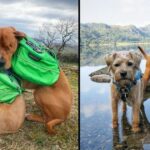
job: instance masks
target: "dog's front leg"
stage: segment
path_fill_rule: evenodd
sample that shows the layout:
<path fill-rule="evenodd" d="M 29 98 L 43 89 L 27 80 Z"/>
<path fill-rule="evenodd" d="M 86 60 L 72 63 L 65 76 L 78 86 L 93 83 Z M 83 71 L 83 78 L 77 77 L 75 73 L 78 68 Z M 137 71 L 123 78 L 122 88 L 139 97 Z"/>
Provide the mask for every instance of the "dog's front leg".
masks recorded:
<path fill-rule="evenodd" d="M 118 126 L 118 104 L 119 98 L 117 90 L 116 92 L 116 88 L 113 84 L 111 87 L 111 98 L 112 102 L 111 100 L 112 112 L 112 126 L 113 128 L 117 128 Z"/>
<path fill-rule="evenodd" d="M 113 98 L 112 99 L 112 126 L 113 128 L 117 128 L 118 126 L 118 100 Z"/>
<path fill-rule="evenodd" d="M 133 132 L 137 132 L 140 131 L 139 124 L 139 117 L 140 109 L 140 105 L 138 104 L 134 104 L 133 107 L 133 116 L 132 129 Z"/>

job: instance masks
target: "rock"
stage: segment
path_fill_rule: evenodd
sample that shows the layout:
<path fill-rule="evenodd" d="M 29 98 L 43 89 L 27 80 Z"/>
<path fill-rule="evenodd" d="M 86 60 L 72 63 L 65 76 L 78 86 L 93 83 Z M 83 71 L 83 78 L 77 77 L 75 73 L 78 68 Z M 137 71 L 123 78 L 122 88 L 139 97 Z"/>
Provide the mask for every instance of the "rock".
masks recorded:
<path fill-rule="evenodd" d="M 110 73 L 108 71 L 108 67 L 105 67 L 103 68 L 93 72 L 90 74 L 88 75 L 90 76 L 92 81 L 100 83 L 109 83 L 111 79 Z M 150 81 L 149 79 L 147 86 L 145 90 L 144 97 L 150 97 Z"/>
<path fill-rule="evenodd" d="M 93 75 L 91 78 L 91 80 L 96 82 L 103 83 L 108 83 L 112 80 L 111 79 L 110 75 L 104 74 L 100 74 L 102 75 Z"/>
<path fill-rule="evenodd" d="M 93 72 L 90 74 L 88 75 L 91 77 L 95 75 L 105 74 L 110 75 L 110 73 L 108 71 L 108 67 L 105 67 L 103 68 Z"/>

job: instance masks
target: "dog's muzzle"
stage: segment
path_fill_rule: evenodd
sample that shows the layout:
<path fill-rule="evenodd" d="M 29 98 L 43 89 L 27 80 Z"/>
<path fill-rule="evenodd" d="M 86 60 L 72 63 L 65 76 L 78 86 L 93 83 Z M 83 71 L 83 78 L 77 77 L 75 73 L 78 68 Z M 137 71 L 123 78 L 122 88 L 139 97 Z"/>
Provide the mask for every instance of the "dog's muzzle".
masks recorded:
<path fill-rule="evenodd" d="M 118 81 L 113 81 L 114 86 L 115 85 L 117 90 L 120 94 L 121 100 L 124 100 L 122 101 L 126 102 L 126 98 L 127 99 L 132 87 L 136 85 L 137 81 L 141 79 L 142 77 L 142 72 L 139 70 L 137 70 L 135 75 L 135 79 L 133 81 L 129 79 L 127 80 L 131 81 L 129 83 L 124 85 L 123 87 L 120 83 L 121 79 L 118 83 Z M 124 74 L 123 76 L 125 76 Z"/>

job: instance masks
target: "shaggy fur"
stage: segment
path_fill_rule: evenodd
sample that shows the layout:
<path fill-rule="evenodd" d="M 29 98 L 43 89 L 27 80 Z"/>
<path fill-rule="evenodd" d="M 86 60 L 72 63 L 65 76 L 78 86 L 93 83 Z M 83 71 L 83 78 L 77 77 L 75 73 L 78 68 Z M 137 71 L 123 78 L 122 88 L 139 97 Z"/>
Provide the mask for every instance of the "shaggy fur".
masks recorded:
<path fill-rule="evenodd" d="M 19 127 L 20 128 L 24 121 L 25 115 L 25 103 L 22 95 L 18 95 L 14 101 L 13 103 L 9 104 L 2 104 L 1 102 L 0 107 L 0 134 L 14 133 L 18 131 Z"/>
<path fill-rule="evenodd" d="M 121 99 L 121 97 L 120 93 L 117 89 L 115 84 L 112 82 L 117 82 L 122 87 L 134 81 L 136 71 L 139 70 L 139 67 L 141 59 L 141 55 L 135 52 L 122 51 L 120 52 L 116 52 L 105 57 L 106 63 L 109 68 L 109 72 L 110 71 L 112 76 L 111 89 L 112 110 L 112 122 L 113 128 L 116 128 L 118 125 L 118 104 Z M 137 85 L 133 85 L 129 93 L 129 94 L 125 104 L 125 102 L 123 102 L 123 106 L 122 110 L 125 111 L 126 111 L 126 103 L 131 106 L 132 106 L 133 114 L 132 130 L 135 132 L 137 132 L 140 130 L 139 125 L 139 115 L 140 107 L 142 103 L 143 99 L 143 81 L 141 80 L 137 80 L 139 81 L 135 84 Z"/>

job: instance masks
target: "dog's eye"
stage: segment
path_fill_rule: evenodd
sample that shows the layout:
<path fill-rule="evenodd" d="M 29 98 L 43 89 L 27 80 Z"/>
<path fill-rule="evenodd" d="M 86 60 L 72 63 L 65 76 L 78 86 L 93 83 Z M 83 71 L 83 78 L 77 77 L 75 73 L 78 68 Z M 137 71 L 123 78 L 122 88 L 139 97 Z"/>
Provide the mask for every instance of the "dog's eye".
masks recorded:
<path fill-rule="evenodd" d="M 9 47 L 12 47 L 12 44 L 9 44 Z"/>
<path fill-rule="evenodd" d="M 119 67 L 121 65 L 117 63 L 118 64 L 114 64 L 115 67 Z"/>
<path fill-rule="evenodd" d="M 134 64 L 132 62 L 127 62 L 129 63 L 126 65 L 131 66 Z"/>

